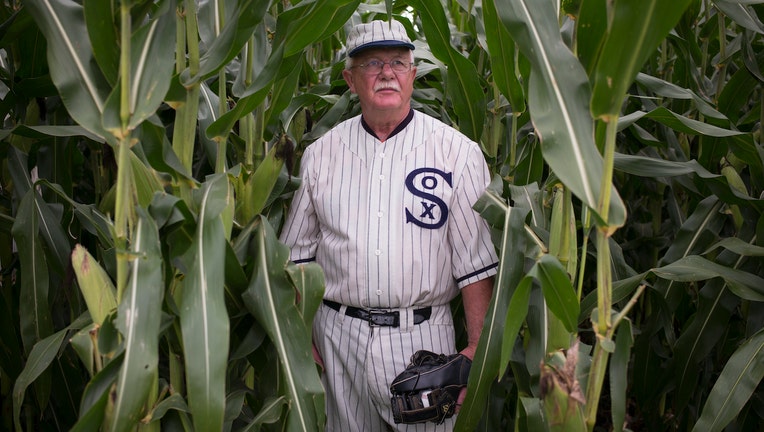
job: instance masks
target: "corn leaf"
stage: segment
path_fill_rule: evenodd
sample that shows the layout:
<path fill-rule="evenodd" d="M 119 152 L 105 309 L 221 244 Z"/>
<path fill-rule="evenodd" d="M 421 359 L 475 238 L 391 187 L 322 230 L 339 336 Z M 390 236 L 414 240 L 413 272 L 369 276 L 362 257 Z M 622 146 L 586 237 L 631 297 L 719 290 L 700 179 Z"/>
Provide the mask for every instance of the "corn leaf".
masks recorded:
<path fill-rule="evenodd" d="M 104 368 L 100 370 L 86 386 L 79 409 L 79 415 L 78 420 L 70 432 L 86 432 L 100 429 L 104 420 L 106 409 L 113 384 L 117 379 L 124 357 L 121 353 L 109 362 Z"/>
<path fill-rule="evenodd" d="M 225 236 L 220 216 L 228 199 L 228 184 L 224 175 L 216 175 L 205 182 L 197 195 L 198 216 L 196 232 L 190 250 L 192 264 L 185 276 L 180 303 L 180 315 L 189 405 L 196 430 L 220 430 L 223 426 L 225 402 L 225 377 L 229 340 L 229 321 L 224 300 L 224 276 Z"/>
<path fill-rule="evenodd" d="M 242 0 L 237 3 L 237 8 L 215 39 L 209 45 L 205 53 L 201 58 L 198 72 L 192 76 L 188 68 L 181 73 L 181 81 L 186 88 L 198 83 L 215 74 L 238 54 L 253 34 L 256 27 L 262 20 L 270 2 L 266 1 Z"/>
<path fill-rule="evenodd" d="M 158 349 L 162 299 L 164 291 L 161 254 L 156 224 L 143 210 L 139 208 L 137 222 L 131 245 L 131 252 L 135 258 L 131 262 L 130 274 L 127 288 L 119 308 L 118 316 L 115 324 L 124 338 L 124 358 L 117 385 L 114 402 L 111 431 L 123 431 L 132 429 L 142 417 L 141 411 L 147 400 L 158 367 Z"/>
<path fill-rule="evenodd" d="M 71 0 L 29 0 L 24 4 L 31 9 L 32 14 L 48 43 L 47 54 L 50 74 L 69 113 L 78 124 L 94 134 L 104 137 L 106 133 L 101 124 L 101 116 L 105 107 L 105 103 L 111 88 L 96 63 L 85 23 L 83 7 Z"/>
<path fill-rule="evenodd" d="M 119 38 L 118 25 L 113 21 L 116 15 L 112 9 L 114 5 L 112 2 L 100 0 L 83 0 L 84 17 L 89 37 L 92 44 L 93 54 L 99 66 L 105 77 L 113 87 L 117 84 L 119 72 Z"/>
<path fill-rule="evenodd" d="M 552 312 L 564 325 L 567 330 L 572 333 L 576 331 L 580 309 L 575 289 L 573 287 L 569 276 L 562 264 L 553 255 L 544 254 L 540 258 L 528 274 L 538 280 L 541 286 L 547 305 Z"/>
<path fill-rule="evenodd" d="M 560 180 L 591 209 L 597 210 L 603 172 L 603 160 L 594 142 L 594 124 L 588 108 L 590 97 L 589 81 L 582 66 L 564 43 L 561 37 L 557 19 L 557 12 L 551 3 L 526 0 L 496 2 L 496 9 L 505 27 L 510 33 L 522 52 L 532 65 L 529 87 L 528 103 L 533 123 L 541 138 L 542 152 L 545 160 Z M 625 223 L 626 213 L 625 207 L 617 192 L 613 188 L 606 224 L 612 227 L 619 227 Z"/>
<path fill-rule="evenodd" d="M 36 192 L 31 202 L 37 215 L 38 230 L 37 234 L 42 242 L 48 267 L 56 274 L 63 276 L 67 267 L 71 250 L 68 238 L 60 222 L 60 215 L 53 211 Z M 18 196 L 23 197 L 32 189 L 33 185 L 27 165 L 28 161 L 27 155 L 14 147 L 9 147 L 9 153 L 10 157 L 7 166 L 12 179 L 14 191 Z M 26 216 L 28 219 L 32 214 Z"/>
<path fill-rule="evenodd" d="M 40 217 L 34 207 L 37 200 L 37 191 L 30 188 L 19 204 L 17 216 L 13 224 L 12 232 L 19 255 L 21 263 L 25 270 L 20 276 L 21 290 L 19 298 L 19 310 L 20 330 L 24 347 L 28 351 L 40 340 L 50 335 L 53 331 L 53 327 L 48 299 L 50 286 L 47 262 L 39 234 L 40 228 Z"/>
<path fill-rule="evenodd" d="M 264 217 L 260 216 L 256 221 L 256 226 L 252 241 L 255 252 L 254 271 L 248 288 L 242 297 L 247 308 L 263 327 L 277 350 L 281 366 L 280 372 L 290 399 L 290 408 L 287 420 L 286 431 L 306 431 L 319 430 L 324 422 L 324 398 L 323 389 L 312 357 L 311 332 L 302 316 L 313 315 L 320 304 L 320 297 L 318 293 L 303 296 L 300 301 L 307 303 L 304 307 L 310 310 L 301 312 L 296 306 L 295 289 L 285 271 L 289 260 L 289 249 L 279 242 L 272 228 Z M 323 293 L 323 277 L 310 289 Z"/>
<path fill-rule="evenodd" d="M 753 393 L 764 376 L 764 330 L 760 330 L 747 340 L 733 353 L 710 392 L 698 421 L 693 428 L 692 432 L 714 432 L 723 430 L 738 414 Z"/>
<path fill-rule="evenodd" d="M 508 207 L 501 195 L 501 182 L 494 181 L 475 205 L 475 209 L 485 218 L 487 213 L 496 213 L 501 210 L 504 216 L 499 248 L 503 251 L 495 279 L 492 300 L 486 315 L 482 332 L 474 358 L 468 382 L 468 391 L 455 426 L 455 430 L 474 430 L 482 416 L 489 396 L 492 382 L 498 378 L 507 367 L 503 360 L 509 356 L 502 355 L 501 359 L 493 353 L 503 349 L 505 336 L 513 334 L 513 326 L 519 327 L 525 316 L 514 315 L 511 322 L 507 322 L 508 310 L 511 300 L 518 296 L 518 285 L 524 273 L 524 253 L 516 253 L 525 250 L 526 235 L 524 229 L 524 220 L 529 210 Z"/>
<path fill-rule="evenodd" d="M 491 59 L 491 72 L 493 76 L 493 81 L 509 102 L 512 112 L 517 113 L 526 111 L 524 90 L 522 84 L 518 78 L 519 73 L 515 67 L 515 58 L 516 46 L 509 33 L 499 20 L 494 0 L 484 0 L 483 5 L 483 19 L 486 27 L 494 37 L 486 37 L 486 43 Z"/>
<path fill-rule="evenodd" d="M 595 118 L 602 116 L 617 116 L 629 88 L 648 57 L 678 22 L 691 0 L 676 0 L 672 1 L 654 0 L 633 1 L 629 0 L 616 0 L 610 10 L 608 28 L 593 76 L 592 104 L 591 111 Z M 624 50 L 624 45 L 631 48 Z"/>
<path fill-rule="evenodd" d="M 70 330 L 78 330 L 86 325 L 90 322 L 90 317 L 84 314 L 65 328 L 43 339 L 35 344 L 30 353 L 23 370 L 16 379 L 13 389 L 13 417 L 17 432 L 22 432 L 22 422 L 20 422 L 20 414 L 25 394 L 27 387 L 37 379 L 50 365 L 56 357 Z"/>
<path fill-rule="evenodd" d="M 282 38 L 285 46 L 285 56 L 288 57 L 298 53 L 310 45 L 332 35 L 347 22 L 351 15 L 357 10 L 360 0 L 326 0 L 322 1 L 304 2 L 286 12 L 279 17 L 280 27 L 277 31 L 276 43 Z"/>
<path fill-rule="evenodd" d="M 634 339 L 631 321 L 625 318 L 618 326 L 615 343 L 616 343 L 616 349 L 611 358 L 610 362 L 609 373 L 611 401 L 611 408 L 614 432 L 623 432 L 626 416 L 626 400 L 628 385 L 628 367 Z"/>
<path fill-rule="evenodd" d="M 461 132 L 474 141 L 479 141 L 483 130 L 485 115 L 485 99 L 475 65 L 466 58 L 451 45 L 451 33 L 446 15 L 441 3 L 436 0 L 413 0 L 408 3 L 418 10 L 424 32 L 429 46 L 434 56 L 448 66 L 448 86 L 447 91 L 451 98 L 454 110 L 459 119 L 458 128 Z"/>
<path fill-rule="evenodd" d="M 731 291 L 743 299 L 754 301 L 764 301 L 764 279 L 754 274 L 725 266 L 696 255 L 690 255 L 665 266 L 652 269 L 653 273 L 662 278 L 674 281 L 691 282 L 705 280 L 717 277 L 723 278 L 727 283 Z"/>

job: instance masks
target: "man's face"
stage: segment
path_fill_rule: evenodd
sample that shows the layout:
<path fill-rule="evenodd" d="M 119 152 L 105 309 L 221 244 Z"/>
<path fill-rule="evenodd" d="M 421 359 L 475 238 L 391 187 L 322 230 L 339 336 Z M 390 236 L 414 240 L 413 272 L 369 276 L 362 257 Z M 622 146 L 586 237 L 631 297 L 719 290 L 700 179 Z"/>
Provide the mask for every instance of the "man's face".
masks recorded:
<path fill-rule="evenodd" d="M 353 67 L 343 71 L 343 75 L 352 92 L 358 94 L 363 112 L 393 110 L 407 108 L 413 91 L 413 84 L 416 74 L 416 68 L 412 66 L 409 71 L 402 73 L 395 73 L 390 66 L 389 62 L 397 60 L 407 64 L 411 63 L 411 52 L 405 48 L 372 48 L 364 51 L 357 56 L 353 58 Z M 374 60 L 386 63 L 378 73 L 370 73 L 369 69 L 360 66 Z"/>

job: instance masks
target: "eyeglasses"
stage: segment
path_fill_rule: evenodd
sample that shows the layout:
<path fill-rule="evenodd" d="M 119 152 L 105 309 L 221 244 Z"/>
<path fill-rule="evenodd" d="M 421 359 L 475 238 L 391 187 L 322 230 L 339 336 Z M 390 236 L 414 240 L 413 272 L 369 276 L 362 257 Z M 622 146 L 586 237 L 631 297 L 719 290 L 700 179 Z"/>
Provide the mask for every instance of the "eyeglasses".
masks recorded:
<path fill-rule="evenodd" d="M 392 71 L 396 74 L 402 74 L 410 71 L 413 63 L 401 61 L 402 60 L 393 60 L 389 62 L 385 62 L 378 60 L 371 60 L 367 62 L 352 66 L 353 68 L 358 67 L 362 69 L 366 75 L 376 75 L 383 71 L 385 63 L 389 65 Z"/>

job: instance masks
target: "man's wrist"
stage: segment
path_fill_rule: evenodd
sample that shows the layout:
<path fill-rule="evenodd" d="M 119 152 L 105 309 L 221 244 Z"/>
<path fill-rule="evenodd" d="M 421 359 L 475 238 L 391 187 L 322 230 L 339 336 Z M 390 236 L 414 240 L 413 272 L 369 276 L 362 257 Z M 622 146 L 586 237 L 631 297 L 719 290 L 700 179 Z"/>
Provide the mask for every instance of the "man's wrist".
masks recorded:
<path fill-rule="evenodd" d="M 468 346 L 459 353 L 467 357 L 468 359 L 473 360 L 474 356 L 476 352 L 476 346 Z"/>

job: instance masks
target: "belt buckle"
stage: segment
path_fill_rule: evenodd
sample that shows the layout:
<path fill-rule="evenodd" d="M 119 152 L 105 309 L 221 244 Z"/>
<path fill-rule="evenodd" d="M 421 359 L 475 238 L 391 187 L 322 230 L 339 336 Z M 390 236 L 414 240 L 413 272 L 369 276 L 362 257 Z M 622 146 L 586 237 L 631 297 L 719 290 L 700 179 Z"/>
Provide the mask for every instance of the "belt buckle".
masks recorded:
<path fill-rule="evenodd" d="M 399 314 L 395 311 L 390 311 L 374 309 L 370 309 L 368 312 L 368 322 L 370 326 L 384 326 L 399 327 Z"/>

